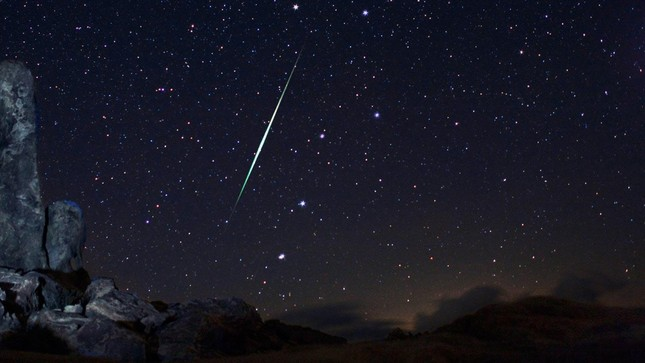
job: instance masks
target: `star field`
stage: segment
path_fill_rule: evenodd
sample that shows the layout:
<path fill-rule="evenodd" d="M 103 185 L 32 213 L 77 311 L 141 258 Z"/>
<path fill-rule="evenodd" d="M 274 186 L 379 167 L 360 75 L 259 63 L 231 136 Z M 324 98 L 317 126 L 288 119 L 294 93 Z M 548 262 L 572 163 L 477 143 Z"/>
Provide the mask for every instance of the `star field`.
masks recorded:
<path fill-rule="evenodd" d="M 598 301 L 629 305 L 643 297 L 644 215 L 645 7 L 637 2 L 417 1 L 240 2 L 186 1 L 88 2 L 0 1 L 0 48 L 3 58 L 23 60 L 37 79 L 39 166 L 44 202 L 72 199 L 84 209 L 89 234 L 83 259 L 90 274 L 114 277 L 119 288 L 152 300 L 181 301 L 196 298 L 238 296 L 257 307 L 264 318 L 273 318 L 304 309 L 351 303 L 363 320 L 413 327 L 416 314 L 433 312 L 439 302 L 483 285 L 500 290 L 508 298 L 532 294 L 550 294 L 569 276 L 610 281 Z M 232 207 L 297 55 L 302 54 L 250 180 L 234 213 Z"/>

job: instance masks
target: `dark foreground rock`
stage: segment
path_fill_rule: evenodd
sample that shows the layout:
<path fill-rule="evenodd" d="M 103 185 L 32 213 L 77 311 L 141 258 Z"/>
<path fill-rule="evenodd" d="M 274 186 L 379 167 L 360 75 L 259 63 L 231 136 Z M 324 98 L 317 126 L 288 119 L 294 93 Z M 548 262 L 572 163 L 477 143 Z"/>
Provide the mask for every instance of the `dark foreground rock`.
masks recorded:
<path fill-rule="evenodd" d="M 258 334 L 262 321 L 253 307 L 238 299 L 192 301 L 187 303 L 170 305 L 165 312 L 170 318 L 158 334 L 159 356 L 162 361 L 177 360 L 191 360 L 197 357 L 211 357 L 225 355 L 237 355 L 255 351 L 262 348 L 264 342 L 258 341 Z"/>
<path fill-rule="evenodd" d="M 97 278 L 87 285 L 78 275 L 79 271 L 73 274 L 33 272 L 23 273 L 5 269 L 0 271 L 0 314 L 0 348 L 37 351 L 42 353 L 69 354 L 118 360 L 151 361 L 188 361 L 194 359 L 248 354 L 280 349 L 287 346 L 307 344 L 336 344 L 345 342 L 344 338 L 337 338 L 308 329 L 272 322 L 264 323 L 253 307 L 238 299 L 213 299 L 177 304 L 150 303 L 133 295 L 119 290 L 111 279 Z"/>
<path fill-rule="evenodd" d="M 145 361 L 147 357 L 146 352 L 146 341 L 145 337 L 130 329 L 124 329 L 118 321 L 102 318 L 91 318 L 79 313 L 69 313 L 61 311 L 43 310 L 31 315 L 26 328 L 27 336 L 44 331 L 49 332 L 52 340 L 59 339 L 58 351 L 90 357 L 100 357 L 118 360 Z"/>
<path fill-rule="evenodd" d="M 171 305 L 167 307 L 168 320 L 160 329 L 158 336 L 158 356 L 163 361 L 179 360 L 186 361 L 198 358 L 210 358 L 226 356 L 235 356 L 261 352 L 273 351 L 296 345 L 310 345 L 343 344 L 347 342 L 345 338 L 335 337 L 311 329 L 287 325 L 274 320 L 263 322 L 255 308 L 239 299 L 212 299 Z"/>
<path fill-rule="evenodd" d="M 42 310 L 57 309 L 62 309 L 67 305 L 72 304 L 80 299 L 83 294 L 80 290 L 68 284 L 61 284 L 45 273 L 34 271 L 22 273 L 9 269 L 0 268 L 0 311 L 2 315 L 0 322 L 0 334 L 6 329 L 11 329 L 18 324 L 24 323 L 32 313 Z"/>

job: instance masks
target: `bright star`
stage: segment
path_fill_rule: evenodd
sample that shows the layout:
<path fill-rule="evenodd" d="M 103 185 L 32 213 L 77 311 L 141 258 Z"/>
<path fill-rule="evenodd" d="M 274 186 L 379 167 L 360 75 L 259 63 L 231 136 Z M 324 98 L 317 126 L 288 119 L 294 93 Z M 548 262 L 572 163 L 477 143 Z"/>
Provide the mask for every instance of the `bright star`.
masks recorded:
<path fill-rule="evenodd" d="M 294 4 L 293 6 L 293 10 L 298 10 L 299 9 L 299 5 L 298 4 Z"/>
<path fill-rule="evenodd" d="M 322 132 L 319 136 L 320 139 L 324 139 L 325 138 L 325 134 L 323 133 Z"/>
<path fill-rule="evenodd" d="M 365 16 L 367 16 L 369 14 L 368 9 L 367 11 L 366 9 L 362 11 L 362 15 Z"/>
<path fill-rule="evenodd" d="M 380 118 L 380 112 L 375 112 L 374 115 L 375 118 Z"/>
<path fill-rule="evenodd" d="M 286 257 L 287 256 L 283 253 L 281 253 L 280 255 L 279 253 L 278 259 L 280 260 L 284 260 Z"/>
<path fill-rule="evenodd" d="M 303 208 L 306 206 L 306 202 L 303 200 L 302 200 L 298 203 L 298 207 L 299 206 Z"/>

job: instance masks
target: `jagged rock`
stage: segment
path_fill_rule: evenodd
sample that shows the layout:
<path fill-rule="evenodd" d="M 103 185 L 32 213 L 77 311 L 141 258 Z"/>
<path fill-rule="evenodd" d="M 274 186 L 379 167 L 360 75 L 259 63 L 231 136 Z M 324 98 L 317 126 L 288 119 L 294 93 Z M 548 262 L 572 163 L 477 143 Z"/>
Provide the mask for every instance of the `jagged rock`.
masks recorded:
<path fill-rule="evenodd" d="M 116 321 L 140 324 L 146 334 L 150 333 L 153 329 L 162 324 L 166 320 L 166 315 L 160 313 L 149 303 L 131 294 L 124 292 L 118 290 L 115 285 L 113 279 L 101 278 L 97 278 L 90 284 L 85 293 L 84 300 L 87 302 L 85 306 L 85 315 L 89 317 L 101 317 Z"/>
<path fill-rule="evenodd" d="M 47 276 L 66 289 L 73 291 L 82 295 L 90 284 L 91 283 L 91 279 L 88 272 L 82 268 L 78 270 L 70 273 L 64 273 L 59 271 L 45 270 L 38 270 L 36 271 Z"/>
<path fill-rule="evenodd" d="M 33 271 L 23 274 L 7 269 L 0 269 L 0 302 L 3 309 L 3 313 L 0 323 L 0 327 L 3 325 L 5 330 L 10 330 L 25 322 L 30 314 L 36 311 L 44 309 L 60 309 L 79 300 L 81 295 L 79 291 L 66 288 L 48 276 L 39 272 Z"/>
<path fill-rule="evenodd" d="M 19 273 L 3 268 L 0 272 L 0 290 L 2 290 L 1 302 L 4 309 L 3 320 L 9 320 L 21 322 L 25 320 L 31 312 L 37 310 L 40 305 L 39 296 L 36 292 L 40 284 L 37 278 L 25 278 Z"/>
<path fill-rule="evenodd" d="M 38 301 L 37 309 L 61 309 L 65 306 L 80 300 L 81 292 L 77 290 L 71 290 L 63 286 L 48 276 L 42 273 L 33 271 L 23 274 L 23 278 L 33 281 L 37 281 L 37 285 L 35 291 Z"/>
<path fill-rule="evenodd" d="M 67 274 L 58 272 L 34 271 L 23 273 L 8 269 L 0 269 L 0 348 L 4 347 L 36 350 L 51 353 L 101 357 L 118 360 L 131 360 L 158 359 L 164 361 L 182 361 L 220 356 L 238 355 L 278 349 L 288 345 L 344 343 L 345 339 L 333 337 L 307 328 L 289 326 L 273 320 L 264 324 L 254 308 L 239 299 L 215 299 L 168 305 L 159 302 L 154 305 L 126 292 L 119 291 L 112 280 L 107 278 L 97 278 L 86 284 L 86 272 L 82 270 Z M 44 340 L 42 347 L 39 340 Z"/>
<path fill-rule="evenodd" d="M 64 341 L 70 351 L 83 356 L 94 357 L 100 357 L 122 361 L 146 361 L 146 339 L 139 334 L 124 327 L 117 322 L 103 318 L 90 318 L 79 314 L 60 312 L 62 311 L 43 310 L 31 315 L 27 325 L 27 331 L 46 329 L 52 332 L 54 336 Z"/>
<path fill-rule="evenodd" d="M 44 214 L 40 194 L 40 187 L 37 173 L 34 94 L 33 78 L 29 70 L 21 63 L 13 61 L 0 62 L 0 266 L 14 267 L 19 269 L 30 270 L 47 267 L 46 255 L 42 245 L 44 226 Z"/>
<path fill-rule="evenodd" d="M 76 203 L 69 201 L 58 201 L 53 203 L 47 208 L 46 215 L 47 215 L 45 248 L 47 253 L 50 269 L 63 272 L 71 272 L 79 270 L 82 266 L 82 251 L 84 247 L 86 235 L 85 230 L 85 226 L 81 209 Z"/>
<path fill-rule="evenodd" d="M 159 346 L 158 351 L 159 359 L 163 361 L 189 361 L 198 357 L 202 358 L 225 355 L 234 355 L 269 349 L 274 347 L 267 338 L 258 333 L 262 325 L 262 320 L 253 307 L 238 298 L 230 299 L 214 299 L 169 305 L 167 312 L 169 316 L 168 323 L 164 324 L 157 333 Z"/>

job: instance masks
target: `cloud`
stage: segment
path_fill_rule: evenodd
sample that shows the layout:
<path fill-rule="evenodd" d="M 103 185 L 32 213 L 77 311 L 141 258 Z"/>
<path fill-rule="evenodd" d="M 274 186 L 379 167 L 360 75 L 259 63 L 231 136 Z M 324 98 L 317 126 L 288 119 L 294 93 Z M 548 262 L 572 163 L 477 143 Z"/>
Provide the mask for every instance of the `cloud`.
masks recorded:
<path fill-rule="evenodd" d="M 419 332 L 428 331 L 432 331 L 441 326 L 450 323 L 456 319 L 463 316 L 474 312 L 487 305 L 500 302 L 503 295 L 505 295 L 505 291 L 497 287 L 483 286 L 479 286 L 469 290 L 459 297 L 455 298 L 447 298 L 439 301 L 437 310 L 432 314 L 419 313 L 415 318 L 415 330 Z"/>
<path fill-rule="evenodd" d="M 631 281 L 624 286 L 623 288 L 604 293 L 597 300 L 602 304 L 608 306 L 613 306 L 637 308 L 641 308 L 645 307 L 645 285 L 645 281 Z"/>
<path fill-rule="evenodd" d="M 400 322 L 392 320 L 376 319 L 372 319 L 366 318 L 362 312 L 364 310 L 360 304 L 352 302 L 342 302 L 303 309 L 291 311 L 280 316 L 279 319 L 288 324 L 295 324 L 310 327 L 327 333 L 344 337 L 351 341 L 368 340 L 385 338 Z"/>
<path fill-rule="evenodd" d="M 587 276 L 571 275 L 564 276 L 555 287 L 552 294 L 557 297 L 587 303 L 596 303 L 601 302 L 603 296 L 611 294 L 625 288 L 629 284 L 625 281 L 600 274 L 592 274 Z"/>

